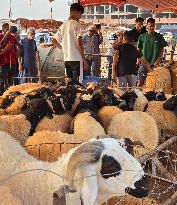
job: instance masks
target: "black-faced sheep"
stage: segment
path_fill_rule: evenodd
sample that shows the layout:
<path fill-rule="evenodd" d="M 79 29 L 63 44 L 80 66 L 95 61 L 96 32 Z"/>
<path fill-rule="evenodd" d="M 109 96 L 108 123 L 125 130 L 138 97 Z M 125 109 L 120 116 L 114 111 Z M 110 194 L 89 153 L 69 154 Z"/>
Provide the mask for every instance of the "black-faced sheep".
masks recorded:
<path fill-rule="evenodd" d="M 28 103 L 27 107 L 25 107 L 22 111 L 23 114 L 19 115 L 6 115 L 0 116 L 0 129 L 1 131 L 5 131 L 18 140 L 22 143 L 24 142 L 24 141 L 28 136 L 33 134 L 39 122 L 46 116 L 50 118 L 53 118 L 53 115 L 54 113 L 52 109 L 49 105 L 46 100 L 41 98 L 42 99 L 36 99 L 29 102 L 31 103 Z"/>
<path fill-rule="evenodd" d="M 121 97 L 121 99 L 125 100 L 126 103 L 128 107 L 129 112 L 130 111 L 144 111 L 148 103 L 148 100 L 147 99 L 140 90 L 136 89 L 133 89 L 135 90 L 125 92 Z"/>
<path fill-rule="evenodd" d="M 173 96 L 170 98 L 165 102 L 164 101 L 163 108 L 167 110 L 174 111 L 174 112 L 177 118 L 177 95 L 176 95 L 174 96 Z"/>
<path fill-rule="evenodd" d="M 135 156 L 138 157 L 156 148 L 158 144 L 159 139 L 159 135 L 157 126 L 155 120 L 148 114 L 143 112 L 137 111 L 127 111 L 122 113 L 121 113 L 114 116 L 111 121 L 108 127 L 107 132 L 110 136 L 111 135 L 122 137 L 127 137 L 134 142 L 135 141 L 139 141 L 143 143 L 144 147 L 145 148 L 139 147 L 135 147 Z"/>
<path fill-rule="evenodd" d="M 157 92 L 153 91 L 147 91 L 149 92 L 145 92 L 144 95 L 147 99 L 149 101 L 163 101 L 167 100 L 167 99 L 164 92 L 163 91 L 161 92 L 162 91 Z"/>
<path fill-rule="evenodd" d="M 115 195 L 115 193 L 121 196 L 128 194 L 132 195 L 138 198 L 147 197 L 149 190 L 148 183 L 144 175 L 143 169 L 138 161 L 119 145 L 119 141 L 113 138 L 95 139 L 89 142 L 84 143 L 77 147 L 72 149 L 66 154 L 53 163 L 44 163 L 32 157 L 10 136 L 6 133 L 2 132 L 0 134 L 0 154 L 1 158 L 0 163 L 1 170 L 0 177 L 0 181 L 4 180 L 3 183 L 11 188 L 13 195 L 23 201 L 24 205 L 30 205 L 35 204 L 44 205 L 51 205 L 53 202 L 53 193 L 62 188 L 69 191 L 75 192 L 66 196 L 66 204 L 81 204 L 81 200 L 84 205 L 102 204 L 106 199 Z M 41 171 L 43 170 L 48 170 L 51 172 Z M 36 170 L 24 172 L 26 170 L 32 170 Z M 81 180 L 74 181 L 74 179 L 79 179 Z M 10 178 L 9 177 L 15 174 L 16 175 Z M 133 170 L 128 172 L 125 170 Z M 57 174 L 52 174 L 53 172 Z"/>

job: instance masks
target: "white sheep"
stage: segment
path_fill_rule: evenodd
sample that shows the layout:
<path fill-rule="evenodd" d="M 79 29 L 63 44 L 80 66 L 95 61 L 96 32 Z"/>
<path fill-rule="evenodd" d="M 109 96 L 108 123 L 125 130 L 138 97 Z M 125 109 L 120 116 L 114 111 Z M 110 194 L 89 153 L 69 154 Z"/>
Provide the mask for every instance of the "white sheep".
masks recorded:
<path fill-rule="evenodd" d="M 6 186 L 0 186 L 0 204 L 3 205 L 13 205 L 11 204 L 16 205 L 22 205 L 22 201 L 20 201 L 17 197 L 13 197 L 15 196 L 11 193 L 11 191 L 10 187 Z"/>
<path fill-rule="evenodd" d="M 158 144 L 159 139 L 159 135 L 157 126 L 155 120 L 148 114 L 143 112 L 137 111 L 128 111 L 121 113 L 114 116 L 107 130 L 107 134 L 122 137 L 128 137 L 130 140 L 134 141 L 138 141 L 142 142 L 145 148 L 140 147 L 136 147 L 134 148 L 135 152 L 135 156 L 138 157 L 156 148 Z"/>
<path fill-rule="evenodd" d="M 140 198 L 147 196 L 149 191 L 147 181 L 144 177 L 144 173 L 140 164 L 136 159 L 120 146 L 118 140 L 113 138 L 95 139 L 91 140 L 90 142 L 84 143 L 65 154 L 54 163 L 46 163 L 39 161 L 30 155 L 22 148 L 18 142 L 14 140 L 11 136 L 4 132 L 0 132 L 0 165 L 1 169 L 0 176 L 0 182 L 10 187 L 13 195 L 21 200 L 24 205 L 53 205 L 53 193 L 63 187 L 73 192 L 66 196 L 68 205 L 80 205 L 82 199 L 83 205 L 97 205 L 104 202 L 107 199 L 113 196 L 117 195 L 121 196 L 126 194 L 130 194 Z M 32 170 L 34 171 L 23 172 L 26 170 Z M 46 172 L 41 170 L 48 170 L 51 172 Z M 65 180 L 61 178 L 65 176 Z M 37 169 L 41 169 L 38 172 Z M 77 181 L 73 181 L 74 178 Z"/>

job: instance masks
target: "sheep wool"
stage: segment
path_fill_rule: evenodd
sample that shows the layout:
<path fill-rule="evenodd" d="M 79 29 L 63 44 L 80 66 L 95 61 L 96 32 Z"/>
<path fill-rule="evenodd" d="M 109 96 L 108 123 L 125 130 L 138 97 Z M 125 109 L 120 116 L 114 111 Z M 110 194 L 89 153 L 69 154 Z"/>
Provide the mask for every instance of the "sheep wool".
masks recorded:
<path fill-rule="evenodd" d="M 156 122 L 159 129 L 161 131 L 165 130 L 173 133 L 173 134 L 177 133 L 177 119 L 174 112 L 172 111 L 167 110 L 163 109 L 163 103 L 165 102 L 157 101 L 152 101 L 148 103 L 148 107 L 146 111 L 147 113 L 153 117 Z"/>
<path fill-rule="evenodd" d="M 3 205 L 22 205 L 22 202 L 16 197 L 12 194 L 10 188 L 7 186 L 0 186 L 0 204 Z"/>
<path fill-rule="evenodd" d="M 105 130 L 106 132 L 107 130 L 108 125 L 109 127 L 110 122 L 115 115 L 124 112 L 121 109 L 115 106 L 105 106 L 101 108 L 98 113 L 98 117 L 100 118 L 102 123 Z"/>
<path fill-rule="evenodd" d="M 39 123 L 35 130 L 35 132 L 38 132 L 43 130 L 56 131 L 60 131 L 66 133 L 64 132 L 69 133 L 70 131 L 70 125 L 73 119 L 70 115 L 66 114 L 62 115 L 53 115 L 53 119 L 49 119 L 48 117 L 44 117 Z"/>
<path fill-rule="evenodd" d="M 30 123 L 23 114 L 19 115 L 6 115 L 0 116 L 0 131 L 3 131 L 8 133 L 9 134 L 18 141 L 23 144 L 27 136 L 29 136 L 30 128 L 31 130 L 31 125 Z"/>
<path fill-rule="evenodd" d="M 21 108 L 22 110 L 22 108 L 26 103 L 25 96 L 21 95 L 19 96 L 17 96 L 12 104 L 6 109 L 5 110 L 6 114 L 9 115 L 17 115 L 22 113 Z"/>
<path fill-rule="evenodd" d="M 156 148 L 158 144 L 159 136 L 158 129 L 155 120 L 148 114 L 143 112 L 137 111 L 127 111 L 122 113 L 115 115 L 111 121 L 109 126 L 107 130 L 108 134 L 111 135 L 122 137 L 127 137 L 131 140 L 134 141 L 138 141 L 142 142 L 145 148 L 141 147 L 134 147 L 135 157 L 139 157 L 143 155 Z"/>
<path fill-rule="evenodd" d="M 163 67 L 156 67 L 158 68 L 154 68 L 153 71 L 147 74 L 146 83 L 146 89 L 149 90 L 153 91 L 162 90 L 167 94 L 171 94 L 172 93 L 171 84 L 171 77 L 170 73 L 168 69 Z"/>
<path fill-rule="evenodd" d="M 84 112 L 86 113 L 81 113 L 76 116 L 74 120 L 74 134 L 77 138 L 79 140 L 83 141 L 87 141 L 94 137 L 99 136 L 105 135 L 105 133 L 104 129 L 99 122 L 98 122 L 93 118 L 89 112 Z"/>
<path fill-rule="evenodd" d="M 177 94 L 177 65 L 175 62 L 175 65 L 171 67 L 170 72 L 171 72 L 172 84 L 172 92 L 174 95 Z"/>
<path fill-rule="evenodd" d="M 48 162 L 56 161 L 60 155 L 61 156 L 64 153 L 68 152 L 71 149 L 81 143 L 79 142 L 78 142 L 74 135 L 70 134 L 63 133 L 59 131 L 57 132 L 46 131 L 42 131 L 36 133 L 32 136 L 28 138 L 24 146 L 28 153 L 33 156 L 40 160 L 45 161 L 50 161 Z"/>
<path fill-rule="evenodd" d="M 136 198 L 131 196 L 127 196 L 127 197 L 124 198 L 126 199 L 123 199 L 119 197 L 114 197 L 108 200 L 108 202 L 101 205 L 118 205 L 116 204 L 123 205 L 161 205 L 154 200 L 148 197 L 141 199 Z"/>
<path fill-rule="evenodd" d="M 10 94 L 12 92 L 18 91 L 24 93 L 26 93 L 26 91 L 24 91 L 28 89 L 33 90 L 39 88 L 45 87 L 45 85 L 43 85 L 35 83 L 26 83 L 22 84 L 13 86 L 11 86 L 3 93 L 3 97 L 5 97 L 5 96 Z"/>
<path fill-rule="evenodd" d="M 134 91 L 137 96 L 135 103 L 133 107 L 133 110 L 136 111 L 142 111 L 143 112 L 145 108 L 148 103 L 148 101 L 146 97 L 144 96 L 143 92 L 138 89 L 135 89 Z"/>

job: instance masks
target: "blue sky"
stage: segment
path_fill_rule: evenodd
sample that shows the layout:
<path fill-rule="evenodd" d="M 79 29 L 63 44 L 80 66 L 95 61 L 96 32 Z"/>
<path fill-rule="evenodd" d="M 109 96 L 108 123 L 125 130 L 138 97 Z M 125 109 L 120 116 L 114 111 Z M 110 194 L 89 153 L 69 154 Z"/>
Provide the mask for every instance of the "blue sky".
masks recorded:
<path fill-rule="evenodd" d="M 49 1 L 50 0 L 32 0 L 31 7 L 30 4 L 30 0 L 11 0 L 12 1 L 12 18 L 14 19 L 20 17 L 33 19 L 37 19 L 50 18 L 50 9 L 52 4 L 53 9 L 53 18 L 59 20 L 63 20 L 67 19 L 69 12 L 68 0 L 56 0 L 51 4 Z M 9 0 L 0 0 L 0 19 L 7 18 L 8 18 L 9 12 Z"/>

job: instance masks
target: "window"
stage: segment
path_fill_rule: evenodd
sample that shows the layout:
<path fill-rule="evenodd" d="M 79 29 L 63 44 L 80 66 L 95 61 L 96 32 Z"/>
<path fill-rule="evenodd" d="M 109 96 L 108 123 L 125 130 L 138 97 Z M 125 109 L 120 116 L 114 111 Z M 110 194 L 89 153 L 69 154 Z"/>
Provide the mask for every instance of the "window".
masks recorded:
<path fill-rule="evenodd" d="M 104 14 L 104 6 L 96 6 L 96 14 Z"/>
<path fill-rule="evenodd" d="M 96 15 L 96 19 L 104 19 L 104 15 Z"/>

